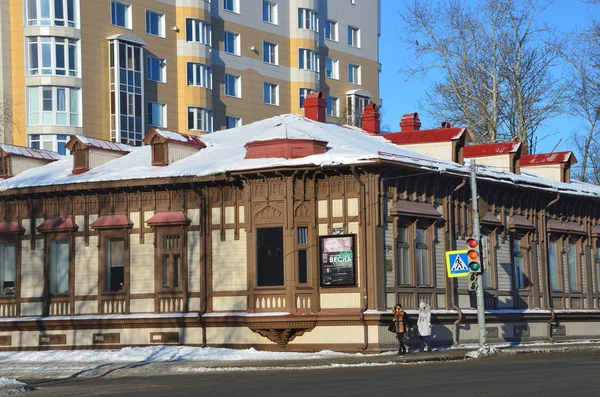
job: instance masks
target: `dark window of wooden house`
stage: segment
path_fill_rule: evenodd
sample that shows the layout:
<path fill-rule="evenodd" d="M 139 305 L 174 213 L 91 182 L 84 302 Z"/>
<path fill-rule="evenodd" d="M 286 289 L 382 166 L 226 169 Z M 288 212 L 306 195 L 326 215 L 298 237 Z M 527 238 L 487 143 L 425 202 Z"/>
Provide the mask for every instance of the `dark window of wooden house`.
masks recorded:
<path fill-rule="evenodd" d="M 308 242 L 308 227 L 298 227 L 297 232 L 298 256 L 298 284 L 304 284 L 308 283 L 308 266 L 306 246 Z"/>
<path fill-rule="evenodd" d="M 73 159 L 74 169 L 77 170 L 85 170 L 86 168 L 86 155 L 87 151 L 85 150 L 76 150 L 73 154 Z"/>
<path fill-rule="evenodd" d="M 283 243 L 283 229 L 280 227 L 274 227 L 272 228 L 258 228 L 256 234 L 257 286 L 284 286 L 284 281 Z"/>
<path fill-rule="evenodd" d="M 125 263 L 124 258 L 124 238 L 105 238 L 106 255 L 105 258 L 106 263 L 105 284 L 105 291 L 110 292 L 116 292 L 124 290 Z"/>
<path fill-rule="evenodd" d="M 0 161 L 0 176 L 10 176 L 10 165 L 9 167 L 10 161 L 10 157 L 6 156 L 2 156 L 1 160 Z"/>
<path fill-rule="evenodd" d="M 161 285 L 163 289 L 176 289 L 180 287 L 181 267 L 181 236 L 177 234 L 178 235 L 165 235 L 161 236 L 160 269 Z"/>
<path fill-rule="evenodd" d="M 154 143 L 153 146 L 152 150 L 153 154 L 153 164 L 156 165 L 165 165 L 166 163 L 166 144 L 162 143 Z"/>
<path fill-rule="evenodd" d="M 0 295 L 15 295 L 16 260 L 16 244 L 12 243 L 0 243 Z"/>

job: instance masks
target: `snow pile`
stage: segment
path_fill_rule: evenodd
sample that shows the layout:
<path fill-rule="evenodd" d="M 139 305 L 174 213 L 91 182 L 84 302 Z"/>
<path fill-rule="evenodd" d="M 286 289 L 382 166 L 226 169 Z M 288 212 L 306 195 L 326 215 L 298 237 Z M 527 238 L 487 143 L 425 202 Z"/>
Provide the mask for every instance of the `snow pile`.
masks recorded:
<path fill-rule="evenodd" d="M 130 347 L 117 350 L 95 350 L 19 352 L 0 352 L 0 363 L 52 363 L 56 362 L 87 363 L 107 362 L 116 363 L 149 362 L 170 362 L 187 361 L 218 362 L 229 361 L 234 362 L 238 361 L 289 360 L 300 360 L 323 359 L 337 357 L 348 357 L 350 354 L 327 351 L 323 351 L 316 353 L 303 353 L 258 351 L 252 348 L 243 350 L 219 348 L 204 348 L 184 346 L 151 346 L 149 347 Z"/>
<path fill-rule="evenodd" d="M 25 385 L 25 384 L 17 380 L 12 378 L 0 377 L 0 388 L 3 388 L 7 386 L 18 386 Z"/>
<path fill-rule="evenodd" d="M 500 349 L 498 346 L 484 345 L 484 346 L 475 351 L 469 352 L 466 355 L 467 358 L 472 358 L 476 359 L 498 355 L 500 353 Z"/>

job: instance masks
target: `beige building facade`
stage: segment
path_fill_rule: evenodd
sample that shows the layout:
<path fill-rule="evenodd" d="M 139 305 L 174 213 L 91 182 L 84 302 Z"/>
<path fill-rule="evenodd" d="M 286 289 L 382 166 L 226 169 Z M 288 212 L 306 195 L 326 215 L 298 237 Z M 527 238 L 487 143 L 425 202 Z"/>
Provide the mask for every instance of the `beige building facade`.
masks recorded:
<path fill-rule="evenodd" d="M 328 121 L 360 125 L 360 115 L 367 102 L 379 103 L 378 79 L 380 67 L 378 62 L 379 0 L 264 0 L 107 0 L 93 1 L 71 0 L 8 0 L 1 5 L 0 40 L 3 56 L 0 65 L 0 92 L 11 105 L 12 115 L 7 123 L 10 137 L 6 142 L 65 153 L 64 147 L 70 136 L 77 135 L 137 145 L 153 126 L 196 135 L 242 125 L 284 113 L 300 113 L 304 97 L 310 92 L 321 91 L 326 95 Z"/>

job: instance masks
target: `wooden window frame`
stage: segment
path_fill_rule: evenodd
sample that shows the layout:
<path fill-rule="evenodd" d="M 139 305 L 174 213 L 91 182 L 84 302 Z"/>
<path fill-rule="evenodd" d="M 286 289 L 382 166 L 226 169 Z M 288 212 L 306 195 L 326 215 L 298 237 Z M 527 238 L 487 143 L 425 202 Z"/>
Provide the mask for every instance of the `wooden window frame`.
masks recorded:
<path fill-rule="evenodd" d="M 403 226 L 407 228 L 407 243 L 409 251 L 409 264 L 412 263 L 409 267 L 409 278 L 410 284 L 398 284 L 397 274 L 398 270 L 397 256 L 398 252 L 397 243 L 394 244 L 394 260 L 396 283 L 395 287 L 428 288 L 435 288 L 435 282 L 434 251 L 435 246 L 434 242 L 435 220 L 419 218 L 399 218 L 396 222 L 396 226 L 394 232 L 394 239 L 396 242 L 398 235 L 398 228 Z M 427 269 L 429 278 L 428 283 L 417 284 L 417 248 L 426 248 Z M 425 247 L 417 247 L 417 228 L 425 229 L 425 244 L 418 244 Z"/>
<path fill-rule="evenodd" d="M 550 250 L 550 244 L 555 243 L 555 255 L 557 278 L 558 285 L 558 289 L 554 290 L 550 283 L 550 279 L 548 279 L 548 287 L 551 293 L 561 293 L 565 292 L 564 283 L 564 270 L 563 265 L 564 243 L 563 245 L 564 236 L 560 234 L 553 233 L 548 235 L 548 251 Z M 547 266 L 550 267 L 549 253 L 548 253 Z M 550 275 L 550 270 L 548 269 L 548 275 Z"/>
<path fill-rule="evenodd" d="M 565 236 L 567 259 L 567 275 L 569 287 L 569 293 L 579 294 L 583 293 L 583 286 L 582 263 L 581 261 L 582 253 L 583 238 L 571 235 Z M 575 261 L 575 265 L 576 289 L 574 290 L 571 289 L 571 279 L 569 259 L 570 246 L 573 242 L 575 251 L 574 255 Z"/>
<path fill-rule="evenodd" d="M 490 286 L 486 287 L 484 285 L 485 290 L 498 290 L 498 278 L 497 274 L 498 264 L 498 257 L 497 253 L 498 247 L 498 232 L 496 228 L 488 229 L 483 227 L 482 235 L 487 237 L 488 253 L 482 251 L 483 256 L 486 267 L 483 274 L 490 274 Z M 489 256 L 489 259 L 486 263 L 486 256 Z M 482 285 L 484 281 L 482 278 Z M 483 243 L 482 248 L 483 250 Z"/>
<path fill-rule="evenodd" d="M 9 294 L 11 295 L 4 294 L 4 290 L 0 291 L 0 301 L 5 300 L 15 300 L 20 298 L 21 283 L 20 279 L 21 271 L 21 240 L 20 235 L 16 235 L 9 234 L 0 237 L 0 244 L 15 244 L 15 261 L 14 268 L 15 266 L 14 294 Z"/>
<path fill-rule="evenodd" d="M 120 296 L 124 294 L 128 296 L 130 289 L 130 261 L 129 238 L 128 232 L 126 230 L 118 229 L 110 229 L 108 230 L 100 230 L 99 232 L 98 275 L 98 289 L 102 295 L 111 296 L 113 295 Z M 113 239 L 123 239 L 124 243 L 123 261 L 124 271 L 123 281 L 124 287 L 122 291 L 107 291 L 106 288 L 107 266 L 106 262 L 107 258 L 107 242 Z"/>
<path fill-rule="evenodd" d="M 512 275 L 514 291 L 527 291 L 531 290 L 532 285 L 530 264 L 529 255 L 529 232 L 521 232 L 517 231 L 512 233 L 511 234 L 510 244 L 511 254 Z M 520 257 L 522 262 L 521 269 L 523 276 L 525 286 L 517 285 L 517 276 L 515 270 L 516 268 L 515 257 Z M 515 241 L 519 240 L 519 250 L 518 254 L 515 254 Z"/>
<path fill-rule="evenodd" d="M 55 297 L 74 297 L 74 256 L 73 251 L 74 245 L 73 238 L 70 232 L 57 232 L 55 233 L 45 233 L 44 267 L 45 281 L 45 296 L 50 298 Z M 50 293 L 51 286 L 50 284 L 51 254 L 51 250 L 50 246 L 52 241 L 57 241 L 60 240 L 66 240 L 68 244 L 68 264 L 69 268 L 68 272 L 69 278 L 68 293 Z"/>
<path fill-rule="evenodd" d="M 296 272 L 296 284 L 303 287 L 311 285 L 311 276 L 312 272 L 311 259 L 314 256 L 309 254 L 311 253 L 310 244 L 311 239 L 310 237 L 310 227 L 306 224 L 299 224 L 296 228 L 296 250 L 297 254 L 295 260 L 296 258 L 295 274 Z M 306 254 L 306 282 L 301 284 L 300 279 L 300 251 L 304 251 Z M 306 242 L 302 245 L 299 240 L 300 229 L 302 228 L 306 229 Z"/>
<path fill-rule="evenodd" d="M 595 285 L 593 289 L 592 288 L 593 293 L 600 294 L 600 238 L 596 238 L 594 242 L 592 258 L 593 270 L 594 277 L 593 281 Z"/>
<path fill-rule="evenodd" d="M 186 247 L 187 249 L 186 238 L 187 229 L 181 225 L 176 226 L 155 226 L 155 290 L 159 293 L 169 293 L 178 295 L 187 292 L 187 277 L 188 271 Z M 164 288 L 162 281 L 162 256 L 165 251 L 168 255 L 177 254 L 172 250 L 166 250 L 162 248 L 162 236 L 173 236 L 178 235 L 180 239 L 179 256 L 180 260 L 178 287 L 172 287 Z M 171 271 L 168 273 L 172 276 Z"/>
<path fill-rule="evenodd" d="M 412 277 L 413 272 L 410 264 L 410 258 L 411 254 L 410 243 L 410 226 L 405 223 L 401 222 L 397 222 L 395 227 L 394 246 L 394 253 L 393 258 L 395 266 L 395 270 L 394 274 L 395 280 L 395 286 L 413 286 Z M 407 273 L 405 278 L 409 283 L 401 283 L 399 275 L 400 265 L 398 258 L 401 249 L 408 251 L 406 259 L 408 263 Z M 400 227 L 406 229 L 406 237 L 405 242 L 398 242 L 399 231 Z"/>
<path fill-rule="evenodd" d="M 280 228 L 282 230 L 283 240 L 283 245 L 282 249 L 283 261 L 282 265 L 283 267 L 283 283 L 280 285 L 259 285 L 258 282 L 259 277 L 258 264 L 258 241 L 257 237 L 255 237 L 254 244 L 254 267 L 254 288 L 258 290 L 265 289 L 269 290 L 276 289 L 282 289 L 286 287 L 286 265 L 285 256 L 286 238 L 285 227 L 281 224 L 272 224 L 267 223 L 258 225 L 254 229 L 254 236 L 259 236 L 258 235 L 258 229 Z"/>

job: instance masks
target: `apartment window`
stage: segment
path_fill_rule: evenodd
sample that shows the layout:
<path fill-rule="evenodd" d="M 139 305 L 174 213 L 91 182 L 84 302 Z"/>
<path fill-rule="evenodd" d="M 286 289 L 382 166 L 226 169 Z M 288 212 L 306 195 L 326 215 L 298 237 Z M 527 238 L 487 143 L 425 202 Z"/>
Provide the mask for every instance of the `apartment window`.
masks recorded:
<path fill-rule="evenodd" d="M 124 238 L 105 238 L 104 243 L 105 266 L 104 283 L 104 288 L 105 292 L 123 292 L 125 289 L 125 247 Z"/>
<path fill-rule="evenodd" d="M 308 257 L 307 253 L 308 235 L 308 227 L 298 227 L 297 230 L 298 259 L 298 284 L 308 284 Z"/>
<path fill-rule="evenodd" d="M 212 116 L 212 112 L 208 109 L 197 107 L 188 107 L 188 129 L 191 130 L 197 131 L 212 132 L 212 127 L 213 123 Z"/>
<path fill-rule="evenodd" d="M 113 0 L 111 2 L 111 20 L 113 25 L 125 28 L 130 29 L 132 28 L 131 17 L 131 5 L 129 4 Z"/>
<path fill-rule="evenodd" d="M 146 33 L 152 35 L 161 37 L 165 37 L 165 26 L 164 15 L 165 14 L 150 10 L 146 10 Z"/>
<path fill-rule="evenodd" d="M 518 237 L 513 237 L 513 245 L 512 254 L 513 270 L 515 289 L 522 289 L 526 288 L 526 276 L 524 266 L 523 254 L 521 248 L 521 241 Z"/>
<path fill-rule="evenodd" d="M 335 117 L 339 117 L 339 98 L 335 97 L 327 96 L 326 99 L 326 112 L 327 116 Z"/>
<path fill-rule="evenodd" d="M 46 125 L 65 126 L 80 126 L 80 121 L 79 114 L 81 114 L 79 97 L 80 93 L 79 89 L 70 87 L 37 86 L 33 87 L 28 87 L 28 126 Z"/>
<path fill-rule="evenodd" d="M 398 225 L 396 240 L 396 279 L 398 285 L 411 285 L 410 272 L 409 255 L 408 232 L 408 227 L 404 225 Z"/>
<path fill-rule="evenodd" d="M 274 84 L 265 82 L 264 85 L 264 103 L 266 104 L 275 105 L 279 105 L 278 98 L 279 88 L 277 84 Z"/>
<path fill-rule="evenodd" d="M 328 20 L 325 23 L 325 39 L 338 42 L 338 24 L 336 21 Z"/>
<path fill-rule="evenodd" d="M 187 62 L 187 81 L 189 86 L 203 87 L 204 88 L 212 89 L 212 68 L 206 65 L 195 63 Z"/>
<path fill-rule="evenodd" d="M 224 9 L 235 13 L 239 13 L 239 0 L 223 0 L 224 4 Z"/>
<path fill-rule="evenodd" d="M 257 286 L 284 286 L 284 280 L 283 240 L 283 228 L 279 227 L 273 227 L 269 228 L 256 228 L 256 278 Z"/>
<path fill-rule="evenodd" d="M 206 45 L 210 45 L 211 41 L 211 25 L 204 21 L 197 19 L 186 18 L 186 41 L 191 42 L 195 42 L 200 43 Z"/>
<path fill-rule="evenodd" d="M 159 250 L 158 254 L 160 262 L 160 289 L 167 290 L 179 289 L 181 287 L 182 263 L 182 251 L 181 234 L 166 234 L 160 236 Z"/>
<path fill-rule="evenodd" d="M 0 295 L 15 295 L 16 259 L 16 244 L 12 243 L 0 243 Z"/>
<path fill-rule="evenodd" d="M 240 85 L 241 80 L 240 76 L 233 75 L 229 74 L 225 74 L 225 95 L 234 97 L 241 98 L 241 83 Z"/>
<path fill-rule="evenodd" d="M 579 240 L 568 240 L 568 247 L 567 260 L 569 283 L 569 288 L 570 292 L 579 292 L 581 289 L 581 281 L 580 279 L 581 269 L 578 246 L 579 246 Z"/>
<path fill-rule="evenodd" d="M 361 84 L 361 67 L 358 65 L 353 64 L 349 64 L 348 67 L 348 82 L 354 84 Z"/>
<path fill-rule="evenodd" d="M 318 32 L 318 21 L 316 12 L 308 9 L 300 8 L 298 10 L 298 29 L 306 29 Z"/>
<path fill-rule="evenodd" d="M 415 247 L 415 258 L 417 281 L 417 285 L 430 285 L 431 281 L 429 269 L 429 262 L 428 258 L 429 252 L 429 248 L 426 236 L 427 236 L 427 230 L 423 227 L 417 226 L 416 232 Z"/>
<path fill-rule="evenodd" d="M 226 126 L 225 124 L 226 129 L 229 129 L 238 127 L 242 125 L 241 122 L 241 118 L 227 115 L 226 118 Z"/>
<path fill-rule="evenodd" d="M 299 51 L 299 69 L 319 71 L 319 56 L 317 51 L 306 49 L 301 48 Z"/>
<path fill-rule="evenodd" d="M 327 57 L 326 60 L 325 69 L 325 73 L 327 78 L 335 79 L 339 79 L 339 61 L 336 59 Z"/>
<path fill-rule="evenodd" d="M 239 34 L 227 31 L 224 31 L 224 49 L 225 53 L 233 54 L 236 55 L 240 55 L 240 45 Z"/>
<path fill-rule="evenodd" d="M 145 115 L 144 107 L 143 72 L 144 64 L 143 51 L 140 46 L 116 40 L 109 42 L 110 92 L 110 107 L 111 117 L 110 121 L 111 139 L 116 142 L 134 145 L 141 145 L 142 141 Z"/>
<path fill-rule="evenodd" d="M 348 26 L 348 45 L 351 46 L 359 48 L 360 46 L 360 30 L 357 28 L 353 28 L 355 27 Z"/>
<path fill-rule="evenodd" d="M 149 101 L 147 104 L 147 121 L 148 125 L 156 127 L 167 127 L 166 118 L 166 104 L 157 102 Z"/>
<path fill-rule="evenodd" d="M 27 26 L 60 26 L 77 27 L 77 8 L 78 4 L 77 0 L 27 0 L 26 3 Z"/>
<path fill-rule="evenodd" d="M 308 95 L 317 91 L 316 90 L 307 88 L 300 88 L 299 91 L 299 107 L 302 108 L 303 108 L 303 103 L 307 95 Z"/>
<path fill-rule="evenodd" d="M 50 253 L 49 257 L 50 261 L 49 268 L 50 275 L 49 280 L 49 290 L 50 294 L 65 294 L 69 292 L 69 244 L 67 239 L 63 239 L 61 240 L 54 240 L 50 241 Z"/>
<path fill-rule="evenodd" d="M 269 1 L 263 1 L 263 9 L 262 7 L 263 15 L 263 21 L 269 23 L 274 24 L 278 24 L 278 13 L 277 4 Z"/>
<path fill-rule="evenodd" d="M 39 75 L 77 76 L 79 74 L 78 61 L 78 54 L 79 40 L 54 37 L 30 37 L 28 40 L 28 75 Z"/>
<path fill-rule="evenodd" d="M 263 61 L 270 64 L 277 65 L 278 63 L 278 45 L 273 43 L 267 42 L 263 42 Z"/>
<path fill-rule="evenodd" d="M 66 150 L 65 146 L 69 139 L 70 139 L 70 135 L 59 134 L 57 135 L 47 135 L 33 134 L 28 136 L 28 146 L 32 148 L 39 149 L 48 150 L 56 152 L 62 155 L 66 155 Z"/>
<path fill-rule="evenodd" d="M 166 82 L 166 63 L 165 59 L 158 58 L 149 56 L 147 58 L 146 69 L 147 80 L 164 83 Z"/>

